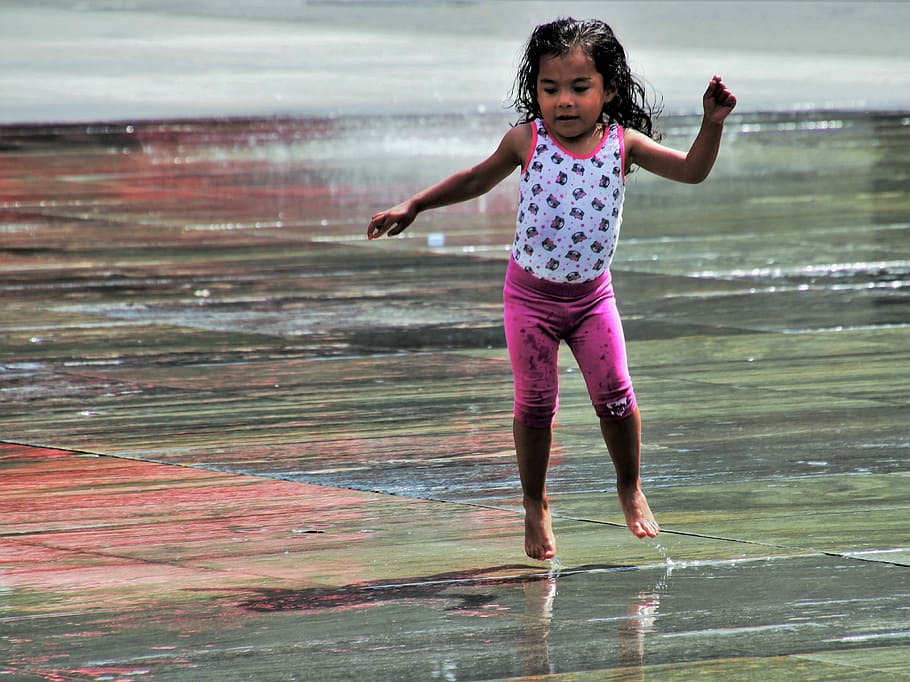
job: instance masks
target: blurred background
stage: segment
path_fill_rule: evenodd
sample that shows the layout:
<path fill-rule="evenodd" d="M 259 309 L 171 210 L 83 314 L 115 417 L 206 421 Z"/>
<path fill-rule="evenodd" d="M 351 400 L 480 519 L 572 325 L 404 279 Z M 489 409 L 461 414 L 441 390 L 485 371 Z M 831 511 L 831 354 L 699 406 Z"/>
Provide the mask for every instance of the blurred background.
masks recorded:
<path fill-rule="evenodd" d="M 653 85 L 669 113 L 696 112 L 704 85 L 715 72 L 721 73 L 739 95 L 740 111 L 823 109 L 896 109 L 910 106 L 910 47 L 906 38 L 910 4 L 901 2 L 794 2 L 749 0 L 737 2 L 449 2 L 255 0 L 251 2 L 155 0 L 5 0 L 0 3 L 0 123 L 87 121 L 180 117 L 340 115 L 358 113 L 496 112 L 507 99 L 519 53 L 533 26 L 561 15 L 602 18 L 612 24 L 628 51 L 633 67 Z"/>

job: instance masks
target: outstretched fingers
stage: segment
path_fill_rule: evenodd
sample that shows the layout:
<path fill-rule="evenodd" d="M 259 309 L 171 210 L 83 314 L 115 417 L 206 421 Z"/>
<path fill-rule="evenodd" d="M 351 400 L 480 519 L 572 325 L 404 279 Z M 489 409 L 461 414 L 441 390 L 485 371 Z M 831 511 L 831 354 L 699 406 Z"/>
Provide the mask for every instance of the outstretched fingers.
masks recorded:
<path fill-rule="evenodd" d="M 367 235 L 368 239 L 375 239 L 385 234 L 389 236 L 394 236 L 399 234 L 407 228 L 414 220 L 416 216 L 415 212 L 411 209 L 396 207 L 396 208 L 381 212 L 373 215 L 367 229 Z"/>
<path fill-rule="evenodd" d="M 372 217 L 367 229 L 367 237 L 371 240 L 380 237 L 387 232 L 394 222 L 390 220 L 387 213 L 380 213 L 373 216 Z"/>

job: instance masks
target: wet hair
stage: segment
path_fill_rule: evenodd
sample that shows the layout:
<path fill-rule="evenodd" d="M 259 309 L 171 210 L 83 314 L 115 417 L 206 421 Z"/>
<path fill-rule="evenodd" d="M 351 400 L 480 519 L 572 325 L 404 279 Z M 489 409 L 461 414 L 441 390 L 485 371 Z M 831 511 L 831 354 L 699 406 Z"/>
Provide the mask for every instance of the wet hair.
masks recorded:
<path fill-rule="evenodd" d="M 638 131 L 656 140 L 661 136 L 655 129 L 652 121 L 659 113 L 659 108 L 649 103 L 643 85 L 632 73 L 623 47 L 608 24 L 599 20 L 578 20 L 571 18 L 561 18 L 552 22 L 537 26 L 527 43 L 512 90 L 512 105 L 520 115 L 519 123 L 528 123 L 541 116 L 537 93 L 537 84 L 541 57 L 564 56 L 578 46 L 591 58 L 605 85 L 615 91 L 615 97 L 603 108 L 602 119 L 604 123 L 615 123 Z"/>

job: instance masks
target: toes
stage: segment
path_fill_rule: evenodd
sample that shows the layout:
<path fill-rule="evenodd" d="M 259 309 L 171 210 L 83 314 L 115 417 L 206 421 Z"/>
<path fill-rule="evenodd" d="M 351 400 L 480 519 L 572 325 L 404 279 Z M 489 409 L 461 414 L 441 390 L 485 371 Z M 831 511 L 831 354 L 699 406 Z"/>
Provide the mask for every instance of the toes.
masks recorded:
<path fill-rule="evenodd" d="M 538 542 L 536 538 L 525 543 L 525 549 L 527 556 L 533 559 L 540 560 L 548 560 L 553 558 L 556 554 L 555 546 L 544 538 L 542 542 Z"/>
<path fill-rule="evenodd" d="M 538 560 L 548 560 L 553 558 L 556 554 L 555 548 L 547 545 L 535 546 L 526 546 L 526 553 L 530 558 Z"/>
<path fill-rule="evenodd" d="M 655 521 L 646 518 L 644 519 L 633 519 L 628 525 L 630 531 L 638 538 L 655 537 L 659 534 L 659 527 Z"/>

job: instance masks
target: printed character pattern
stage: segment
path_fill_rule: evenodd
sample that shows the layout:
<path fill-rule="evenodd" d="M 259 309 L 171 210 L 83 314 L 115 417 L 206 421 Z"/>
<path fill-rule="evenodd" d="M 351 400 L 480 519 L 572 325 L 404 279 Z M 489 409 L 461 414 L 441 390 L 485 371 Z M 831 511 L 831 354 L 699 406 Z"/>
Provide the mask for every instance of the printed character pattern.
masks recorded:
<path fill-rule="evenodd" d="M 519 183 L 519 201 L 516 230 L 512 253 L 513 258 L 525 271 L 543 279 L 559 282 L 584 282 L 596 279 L 610 266 L 619 234 L 624 196 L 622 130 L 618 125 L 610 125 L 602 142 L 589 157 L 578 157 L 563 149 L 551 138 L 541 120 L 536 120 L 534 126 L 533 152 Z"/>

